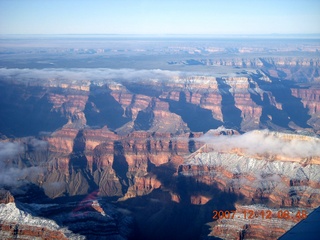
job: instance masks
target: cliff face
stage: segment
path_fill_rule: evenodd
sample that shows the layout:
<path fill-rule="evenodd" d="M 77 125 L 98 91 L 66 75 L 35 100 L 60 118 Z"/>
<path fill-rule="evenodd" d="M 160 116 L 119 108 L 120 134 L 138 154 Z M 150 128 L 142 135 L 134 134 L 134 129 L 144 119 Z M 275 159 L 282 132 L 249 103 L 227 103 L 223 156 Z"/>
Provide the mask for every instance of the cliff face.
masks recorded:
<path fill-rule="evenodd" d="M 314 134 L 319 133 L 319 92 L 316 84 L 286 82 L 278 70 L 282 65 L 272 63 L 277 69 L 263 69 L 270 61 L 259 59 L 250 63 L 259 66 L 261 70 L 239 73 L 232 77 L 224 76 L 171 76 L 166 79 L 149 79 L 144 81 L 110 80 L 83 85 L 75 80 L 72 84 L 51 85 L 45 82 L 34 85 L 10 84 L 1 80 L 0 123 L 1 138 L 7 141 L 23 143 L 23 148 L 16 157 L 6 157 L 1 166 L 23 172 L 18 181 L 28 180 L 43 189 L 46 195 L 53 199 L 86 195 L 95 192 L 100 196 L 116 199 L 124 203 L 132 201 L 146 201 L 146 210 L 151 205 L 153 194 L 163 194 L 173 209 L 192 205 L 188 214 L 201 208 L 212 211 L 212 206 L 221 206 L 215 196 L 224 197 L 222 203 L 232 207 L 236 201 L 243 202 L 235 207 L 240 211 L 248 204 L 262 203 L 265 208 L 278 207 L 290 207 L 294 209 L 310 209 L 319 205 L 319 156 L 302 156 L 283 155 L 275 150 L 261 153 L 255 152 L 248 154 L 242 146 L 217 151 L 216 146 L 196 139 L 211 136 L 237 135 L 251 130 L 264 128 Z M 255 222 L 222 222 L 218 220 L 212 227 L 212 234 L 227 238 L 224 234 L 228 231 L 233 237 L 256 238 L 273 238 L 287 229 L 291 223 L 262 221 L 261 227 Z M 49 143 L 44 151 L 38 151 L 36 147 L 29 147 L 24 137 L 32 135 Z M 96 212 L 108 214 L 103 205 L 94 204 L 93 210 L 85 204 L 85 209 Z M 68 218 L 74 228 L 80 230 L 75 223 L 79 220 L 84 227 L 86 219 L 81 217 L 76 220 Z M 29 167 L 41 168 L 41 173 L 32 174 L 22 169 Z M 155 223 L 164 218 L 162 213 L 157 212 L 151 217 Z M 298 142 L 304 140 L 283 135 L 280 140 L 294 138 Z M 13 223 L 8 222 L 7 228 L 11 235 Z M 4 204 L 13 201 L 10 197 L 5 197 Z M 40 233 L 36 225 L 31 232 Z M 282 229 L 276 229 L 277 224 L 283 225 Z M 271 235 L 267 233 L 268 229 L 274 231 Z M 203 136 L 210 129 L 215 129 Z M 221 144 L 228 146 L 228 141 Z M 224 231 L 223 224 L 228 225 Z M 105 219 L 101 223 L 110 221 Z"/>
<path fill-rule="evenodd" d="M 319 174 L 320 167 L 319 162 L 319 153 L 315 153 L 307 157 L 295 157 L 288 152 L 282 154 L 274 152 L 272 155 L 260 152 L 260 153 L 255 152 L 251 149 L 242 149 L 236 146 L 225 149 L 219 149 L 219 142 L 214 142 L 204 146 L 190 156 L 179 168 L 179 174 L 195 178 L 197 182 L 201 182 L 210 186 L 215 186 L 225 192 L 234 193 L 239 196 L 242 196 L 242 200 L 235 205 L 235 209 L 225 209 L 228 210 L 233 210 L 237 212 L 234 219 L 219 219 L 215 222 L 211 224 L 212 228 L 212 235 L 221 237 L 224 239 L 273 239 L 279 237 L 301 219 L 296 217 L 296 213 L 303 210 L 307 212 L 320 205 L 319 184 L 320 181 Z M 320 143 L 318 138 L 309 137 L 290 134 L 268 133 L 275 137 L 273 141 L 278 141 L 275 139 L 291 143 L 301 141 L 305 148 L 310 144 L 318 147 Z M 278 216 L 277 214 L 280 208 L 283 212 L 289 208 L 290 213 L 290 217 L 285 219 Z M 273 215 L 268 219 L 261 215 L 262 211 L 266 212 L 266 210 L 270 210 Z M 249 210 L 254 212 L 254 217 L 251 219 L 244 217 L 244 212 L 249 213 Z M 227 139 L 223 139 L 228 145 L 233 144 Z M 254 204 L 247 207 L 243 204 Z M 279 148 L 286 147 L 278 144 Z M 261 141 L 261 145 L 267 144 Z M 261 146 L 263 149 L 267 146 Z"/>
<path fill-rule="evenodd" d="M 235 205 L 236 210 L 243 214 L 244 209 L 250 210 L 254 209 L 257 213 L 271 209 L 275 212 L 290 207 L 293 214 L 298 211 L 311 209 L 320 205 L 319 184 L 319 166 L 320 161 L 318 155 L 303 157 L 282 154 L 276 151 L 272 153 L 258 152 L 235 145 L 226 138 L 222 142 L 228 148 L 219 150 L 221 143 L 203 143 L 215 137 L 242 136 L 237 131 L 223 128 L 209 131 L 204 137 L 201 133 L 174 135 L 167 133 L 154 133 L 142 131 L 136 131 L 124 136 L 119 136 L 105 127 L 101 129 L 84 129 L 76 131 L 65 128 L 46 138 L 51 147 L 48 161 L 49 166 L 41 184 L 47 196 L 54 198 L 66 195 L 80 195 L 98 191 L 100 196 L 116 197 L 122 201 L 147 196 L 156 190 L 169 192 L 172 202 L 179 204 L 187 204 L 212 208 L 215 204 L 214 191 L 239 197 L 239 204 Z M 210 234 L 227 239 L 265 238 L 270 239 L 280 236 L 295 223 L 298 219 L 279 219 L 275 216 L 272 221 L 268 219 L 261 220 L 257 219 L 232 220 L 222 219 L 210 224 L 213 230 Z M 311 142 L 319 146 L 319 139 L 308 136 L 258 131 L 254 133 L 276 142 L 279 140 L 292 143 Z M 97 211 L 102 215 L 101 206 Z M 257 140 L 263 146 L 264 142 Z M 303 145 L 308 148 L 308 144 Z"/>
<path fill-rule="evenodd" d="M 5 204 L 12 203 L 14 202 L 14 198 L 9 191 L 2 189 L 0 189 L 0 204 Z"/>
<path fill-rule="evenodd" d="M 317 119 L 316 114 L 308 110 L 307 106 L 303 104 L 297 94 L 290 90 L 290 82 L 282 81 L 277 78 L 272 76 L 267 72 L 259 70 L 251 74 L 246 73 L 244 76 L 228 77 L 207 77 L 203 76 L 187 77 L 177 77 L 163 86 L 156 82 L 144 83 L 146 88 L 152 89 L 147 94 L 160 99 L 169 103 L 169 111 L 181 116 L 182 120 L 186 123 L 188 128 L 192 131 L 205 131 L 223 125 L 230 128 L 246 131 L 262 128 L 267 128 L 276 130 L 283 129 L 291 129 L 312 128 L 316 131 L 318 131 L 317 125 L 311 119 Z M 122 84 L 135 93 L 146 94 L 144 88 L 138 90 L 134 83 L 124 83 Z M 300 87 L 297 84 L 297 89 L 313 89 L 312 85 L 305 85 Z M 294 109 L 299 109 L 300 114 L 298 115 Z M 208 120 L 204 123 L 200 120 L 204 118 Z M 151 125 L 143 129 L 151 129 Z M 152 113 L 148 118 L 152 120 Z"/>
<path fill-rule="evenodd" d="M 81 91 L 75 92 L 77 91 L 73 91 L 69 93 L 56 93 L 54 92 L 49 94 L 48 99 L 53 105 L 52 107 L 52 111 L 56 111 L 59 112 L 68 119 L 68 125 L 72 124 L 76 127 L 80 127 L 85 125 L 86 123 L 86 119 L 83 112 L 85 108 L 86 103 L 88 99 L 87 92 L 85 91 Z"/>
<path fill-rule="evenodd" d="M 67 121 L 66 117 L 61 115 L 57 110 L 53 108 L 53 104 L 50 100 L 50 95 L 47 91 L 48 87 L 38 86 L 26 86 L 22 84 L 14 85 L 16 84 L 9 84 L 5 81 L 0 81 L 1 100 L 0 102 L 1 110 L 0 114 L 1 118 L 0 126 L 2 134 L 8 137 L 15 137 L 36 136 L 42 131 L 51 132 L 64 125 Z"/>
<path fill-rule="evenodd" d="M 234 99 L 234 106 L 240 110 L 241 112 L 240 116 L 241 120 L 241 130 L 245 131 L 259 128 L 261 116 L 262 116 L 262 106 L 259 106 L 253 99 L 250 93 L 253 89 L 250 89 L 250 83 L 254 84 L 252 80 L 245 77 L 235 77 L 233 78 L 229 78 L 225 79 L 226 86 L 228 87 L 230 92 Z M 255 94 L 258 95 L 260 90 L 256 84 Z"/>
<path fill-rule="evenodd" d="M 218 236 L 223 239 L 232 239 L 236 240 L 249 239 L 266 239 L 271 240 L 276 239 L 287 231 L 295 224 L 302 219 L 278 218 L 278 209 L 267 208 L 263 206 L 257 205 L 236 205 L 235 210 L 235 214 L 233 215 L 233 219 L 220 219 L 210 224 L 211 230 L 210 236 Z M 291 214 L 295 213 L 303 210 L 290 209 Z M 269 213 L 269 219 L 265 216 Z M 252 218 L 248 218 L 251 214 Z"/>
<path fill-rule="evenodd" d="M 12 239 L 16 238 L 21 239 L 68 239 L 68 237 L 74 238 L 77 236 L 69 231 L 62 229 L 53 221 L 38 217 L 34 217 L 25 211 L 21 210 L 16 207 L 15 201 L 13 197 L 9 191 L 4 190 L 0 190 L 0 230 L 1 228 L 0 235 L 1 239 Z M 79 239 L 82 238 L 78 235 Z"/>
<path fill-rule="evenodd" d="M 304 108 L 308 109 L 308 114 L 312 117 L 308 120 L 308 124 L 314 128 L 317 132 L 319 135 L 320 124 L 319 120 L 320 110 L 320 103 L 319 105 L 320 99 L 320 89 L 315 86 L 312 87 L 304 89 L 294 88 L 291 89 L 292 93 L 292 95 L 300 99 L 303 104 Z"/>
<path fill-rule="evenodd" d="M 246 72 L 233 77 L 216 77 L 208 76 L 172 77 L 168 80 L 136 81 L 128 82 L 124 80 L 115 81 L 108 81 L 102 85 L 92 84 L 89 89 L 82 89 L 80 84 L 77 88 L 68 85 L 63 88 L 53 87 L 45 82 L 40 86 L 30 85 L 26 87 L 20 83 L 11 85 L 1 80 L 1 85 L 3 90 L 1 103 L 1 134 L 8 136 L 21 136 L 36 135 L 42 132 L 51 132 L 62 127 L 69 129 L 80 129 L 88 126 L 92 128 L 102 128 L 106 126 L 117 134 L 124 135 L 137 130 L 178 134 L 189 132 L 205 132 L 223 125 L 228 128 L 246 131 L 262 128 L 267 128 L 275 130 L 284 129 L 312 129 L 316 132 L 319 131 L 318 115 L 319 93 L 316 84 L 292 85 L 290 81 L 280 81 L 284 78 L 277 77 L 264 70 L 257 70 L 252 72 Z"/>
<path fill-rule="evenodd" d="M 313 208 L 319 205 L 317 191 L 320 179 L 318 173 L 320 164 L 318 155 L 306 157 L 295 157 L 291 155 L 287 156 L 283 153 L 275 153 L 271 155 L 267 153 L 248 153 L 242 149 L 236 148 L 221 150 L 215 149 L 217 145 L 206 145 L 201 148 L 195 153 L 179 168 L 179 172 L 196 177 L 200 181 L 205 182 L 210 185 L 217 182 L 221 189 L 238 193 L 256 202 L 267 200 L 277 206 L 284 206 L 309 207 Z M 311 141 L 315 141 L 314 146 L 319 145 L 319 140 L 315 138 L 289 134 L 279 134 L 277 138 L 289 139 L 294 142 L 301 140 L 306 142 Z"/>
<path fill-rule="evenodd" d="M 256 57 L 248 58 L 245 57 L 241 58 L 234 57 L 236 58 L 199 59 L 195 60 L 204 65 L 211 66 L 224 66 L 241 68 L 248 69 L 252 68 L 255 69 L 262 69 L 273 77 L 280 78 L 287 80 L 301 82 L 312 82 L 320 80 L 319 75 L 318 67 L 320 66 L 320 59 L 316 57 L 268 57 L 254 58 Z M 240 49 L 239 52 L 242 53 L 246 52 L 246 49 Z M 189 65 L 191 61 L 186 61 L 182 63 L 188 65 Z"/>
<path fill-rule="evenodd" d="M 161 165 L 173 161 L 182 161 L 182 156 L 185 155 L 199 147 L 199 144 L 191 144 L 188 134 L 173 137 L 168 133 L 149 133 L 141 131 L 134 132 L 126 136 L 121 137 L 106 129 L 88 129 L 76 132 L 72 130 L 65 129 L 64 131 L 57 132 L 47 139 L 51 146 L 51 159 L 47 173 L 43 183 L 46 193 L 52 197 L 56 197 L 62 194 L 67 193 L 75 195 L 89 191 L 99 189 L 101 195 L 133 197 L 137 195 L 143 195 L 148 193 L 161 186 L 161 182 L 156 177 L 149 173 L 151 167 Z"/>
<path fill-rule="evenodd" d="M 132 217 L 123 215 L 113 206 L 103 201 L 97 197 L 97 192 L 93 192 L 81 201 L 70 201 L 51 204 L 39 203 L 34 203 L 30 205 L 23 203 L 14 201 L 0 204 L 0 235 L 1 239 L 12 239 L 16 238 L 21 239 L 85 239 L 94 237 L 99 238 L 127 239 L 133 236 L 133 224 Z M 12 200 L 13 198 L 8 191 L 1 190 L 1 202 L 6 201 L 10 195 Z"/>

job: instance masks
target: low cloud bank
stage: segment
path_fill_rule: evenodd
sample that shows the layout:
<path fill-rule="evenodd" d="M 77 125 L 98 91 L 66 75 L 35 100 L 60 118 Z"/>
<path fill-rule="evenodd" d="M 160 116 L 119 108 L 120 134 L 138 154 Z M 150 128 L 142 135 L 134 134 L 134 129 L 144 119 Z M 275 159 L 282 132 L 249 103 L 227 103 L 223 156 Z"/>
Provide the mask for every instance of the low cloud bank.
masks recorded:
<path fill-rule="evenodd" d="M 15 159 L 18 159 L 19 155 L 24 153 L 25 147 L 23 143 L 17 142 L 0 142 L 0 187 L 2 186 L 17 187 L 22 185 L 27 182 L 25 180 L 26 176 L 36 176 L 44 171 L 41 167 L 30 167 L 21 169 L 13 163 Z M 47 142 L 41 140 L 35 139 L 27 139 L 26 143 L 34 149 L 37 150 L 45 149 L 47 146 Z"/>
<path fill-rule="evenodd" d="M 0 142 L 0 164 L 7 159 L 19 154 L 20 152 L 21 154 L 24 149 L 22 145 L 22 144 L 15 142 Z M 1 168 L 0 170 L 1 172 Z"/>
<path fill-rule="evenodd" d="M 28 138 L 26 142 L 29 145 L 34 149 L 39 150 L 43 150 L 48 148 L 48 142 L 46 141 L 41 140 L 34 138 Z"/>
<path fill-rule="evenodd" d="M 269 154 L 282 155 L 294 158 L 304 158 L 317 156 L 320 157 L 320 139 L 309 137 L 305 137 L 298 135 L 292 135 L 288 134 L 278 133 L 271 132 L 267 130 L 262 131 L 253 131 L 246 133 L 242 135 L 222 136 L 214 136 L 207 134 L 194 140 L 205 142 L 207 144 L 208 144 L 218 151 L 227 151 L 235 148 L 239 148 L 244 150 L 249 154 Z"/>
<path fill-rule="evenodd" d="M 156 69 L 150 70 L 121 69 L 97 68 L 72 68 L 68 69 L 58 68 L 32 69 L 19 69 L 15 68 L 11 69 L 5 68 L 0 68 L 0 76 L 8 79 L 17 80 L 22 80 L 26 82 L 40 79 L 45 80 L 61 80 L 82 81 L 86 80 L 91 81 L 116 80 L 146 80 L 150 79 L 165 80 L 169 80 L 175 76 L 180 76 L 183 74 L 181 72 Z"/>

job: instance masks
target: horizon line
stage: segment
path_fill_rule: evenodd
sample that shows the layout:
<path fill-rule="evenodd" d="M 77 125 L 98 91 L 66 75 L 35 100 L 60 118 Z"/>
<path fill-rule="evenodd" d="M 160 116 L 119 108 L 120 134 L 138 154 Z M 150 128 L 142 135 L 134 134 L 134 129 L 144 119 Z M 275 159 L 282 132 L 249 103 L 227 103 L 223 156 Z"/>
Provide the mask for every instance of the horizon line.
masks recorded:
<path fill-rule="evenodd" d="M 180 36 L 185 37 L 189 36 L 204 37 L 212 37 L 227 36 L 231 37 L 236 36 L 247 37 L 247 36 L 251 37 L 268 36 L 280 37 L 287 36 L 315 36 L 320 37 L 320 33 L 258 33 L 260 34 L 252 33 L 224 33 L 204 34 L 194 33 L 186 34 L 170 34 L 172 33 L 164 34 L 159 34 L 153 33 L 155 34 L 133 33 L 0 33 L 0 36 L 140 36 L 149 37 L 147 36 L 154 37 L 168 37 L 173 36 L 178 37 Z"/>

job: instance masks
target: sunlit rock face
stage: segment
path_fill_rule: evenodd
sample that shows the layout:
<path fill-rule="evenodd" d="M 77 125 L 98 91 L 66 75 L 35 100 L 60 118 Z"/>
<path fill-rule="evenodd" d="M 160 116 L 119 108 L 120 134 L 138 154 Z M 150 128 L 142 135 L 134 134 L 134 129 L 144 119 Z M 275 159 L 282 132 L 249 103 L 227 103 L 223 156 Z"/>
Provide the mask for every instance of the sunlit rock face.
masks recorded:
<path fill-rule="evenodd" d="M 312 82 L 294 84 L 271 75 L 265 71 L 257 70 L 229 77 L 225 76 L 220 77 L 208 76 L 172 76 L 165 79 L 154 79 L 147 81 L 107 80 L 103 83 L 93 81 L 91 84 L 75 81 L 71 87 L 66 79 L 56 86 L 49 82 L 43 81 L 29 80 L 27 87 L 18 80 L 11 85 L 5 80 L 1 82 L 2 95 L 1 106 L 2 111 L 1 134 L 8 136 L 21 136 L 36 135 L 42 132 L 52 132 L 62 127 L 72 129 L 80 129 L 85 127 L 96 128 L 102 128 L 106 126 L 111 130 L 121 135 L 125 135 L 131 132 L 139 130 L 155 132 L 169 132 L 173 134 L 179 134 L 187 132 L 203 132 L 220 127 L 221 125 L 244 132 L 256 129 L 265 128 L 276 130 L 311 130 L 315 132 L 319 131 L 318 121 L 319 109 L 319 93 L 317 85 Z M 85 84 L 86 88 L 80 88 Z"/>
<path fill-rule="evenodd" d="M 267 200 L 279 206 L 286 206 L 315 207 L 319 205 L 319 198 L 318 189 L 320 185 L 319 170 L 320 165 L 319 158 L 320 154 L 318 148 L 320 142 L 319 138 L 306 136 L 262 131 L 253 131 L 255 132 L 233 137 L 217 137 L 211 136 L 201 138 L 207 143 L 188 158 L 179 168 L 180 173 L 197 177 L 199 181 L 216 183 L 218 182 L 221 188 L 236 192 L 258 202 L 260 201 Z M 279 148 L 272 153 L 270 151 L 275 145 Z M 256 145 L 243 147 L 247 144 L 253 144 L 256 140 Z"/>
<path fill-rule="evenodd" d="M 191 229 L 194 216 L 198 211 L 197 230 L 188 236 L 199 236 L 204 221 L 212 221 L 210 214 L 215 207 L 236 209 L 239 213 L 252 209 L 256 211 L 289 207 L 293 211 L 311 209 L 320 205 L 319 174 L 320 154 L 315 150 L 319 148 L 319 93 L 317 85 L 313 83 L 317 78 L 315 72 L 303 83 L 294 84 L 286 80 L 295 70 L 287 67 L 293 62 L 265 59 L 230 60 L 222 60 L 214 63 L 226 66 L 254 66 L 262 69 L 230 76 L 203 76 L 199 74 L 195 76 L 171 75 L 161 79 L 146 79 L 142 80 L 112 79 L 85 81 L 62 79 L 59 84 L 43 81 L 25 83 L 1 81 L 0 122 L 1 142 L 16 142 L 21 148 L 15 156 L 7 156 L 2 167 L 18 174 L 17 185 L 27 182 L 39 187 L 50 200 L 72 199 L 93 193 L 131 210 L 139 221 L 140 227 L 148 220 L 159 228 L 160 233 L 173 223 L 181 223 L 179 230 Z M 274 221 L 218 220 L 210 224 L 210 235 L 228 239 L 258 238 L 273 239 L 281 235 L 295 223 L 296 219 L 286 220 L 273 218 Z M 91 214 L 107 217 L 108 212 L 103 204 L 89 201 L 85 208 Z M 68 219 L 79 233 L 87 220 L 81 215 L 79 219 Z M 300 62 L 296 70 L 302 74 L 315 65 Z M 109 218 L 104 218 L 98 228 L 108 223 L 112 231 L 118 231 Z M 47 143 L 45 147 L 28 143 L 26 137 Z M 167 208 L 179 213 L 166 223 Z M 34 227 L 31 234 L 48 234 Z M 2 200 L 8 205 L 13 201 L 9 195 Z M 13 232 L 9 223 L 4 225 L 9 235 Z M 275 64 L 273 69 L 263 69 L 268 64 Z M 273 131 L 251 131 L 258 129 L 269 129 Z M 90 229 L 85 229 L 87 235 L 93 234 Z M 146 211 L 134 209 L 135 204 Z M 81 227 L 74 226 L 77 221 L 81 222 Z M 64 206 L 65 211 L 70 211 L 70 206 Z M 148 231 L 154 230 L 150 224 Z M 165 239 L 168 235 L 158 235 Z M 300 134 L 280 133 L 295 132 Z"/>
<path fill-rule="evenodd" d="M 9 191 L 0 188 L 0 225 L 1 229 L 0 234 L 1 239 L 12 239 L 16 238 L 21 239 L 42 239 L 46 238 L 51 239 L 68 239 L 68 235 L 71 237 L 76 237 L 76 235 L 65 229 L 60 228 L 54 221 L 32 216 L 29 212 L 21 210 L 17 207 L 14 198 Z M 79 236 L 80 240 L 82 238 Z"/>
<path fill-rule="evenodd" d="M 9 191 L 0 189 L 0 225 L 1 229 L 0 234 L 1 239 L 75 239 L 82 240 L 94 237 L 99 238 L 128 239 L 132 238 L 134 229 L 132 217 L 123 215 L 118 209 L 97 197 L 97 192 L 92 193 L 82 200 L 70 201 L 63 203 L 55 203 L 47 204 L 38 199 L 42 203 L 37 203 L 33 202 L 29 204 L 23 203 L 13 198 Z M 32 190 L 29 187 L 28 191 Z"/>
<path fill-rule="evenodd" d="M 300 99 L 306 109 L 308 109 L 308 112 L 311 117 L 308 121 L 308 124 L 314 128 L 316 130 L 317 134 L 319 134 L 320 124 L 319 120 L 320 110 L 320 89 L 316 87 L 310 87 L 312 88 L 303 89 L 293 88 L 291 89 L 292 93 L 292 95 Z"/>
<path fill-rule="evenodd" d="M 0 189 L 0 201 L 1 201 L 0 203 L 3 204 L 14 203 L 14 198 L 10 192 L 6 190 L 2 189 Z"/>
<path fill-rule="evenodd" d="M 197 181 L 220 188 L 223 191 L 231 192 L 243 197 L 241 203 L 237 204 L 233 210 L 238 213 L 234 219 L 221 219 L 211 224 L 212 228 L 211 234 L 226 239 L 275 239 L 283 234 L 302 218 L 296 218 L 297 211 L 305 211 L 309 213 L 312 209 L 318 207 L 320 203 L 320 167 L 319 163 L 320 155 L 319 149 L 320 143 L 319 138 L 307 136 L 264 131 L 255 131 L 241 136 L 227 137 L 216 137 L 212 133 L 199 139 L 207 143 L 187 158 L 183 164 L 179 166 L 179 174 L 197 179 Z M 284 211 L 289 209 L 291 216 L 285 219 L 279 218 L 277 213 L 280 209 Z M 272 210 L 273 214 L 270 219 L 262 218 L 261 211 Z M 251 219 L 243 217 L 245 210 L 248 215 L 249 210 L 255 211 L 255 217 Z M 275 143 L 278 149 L 271 152 Z"/>
<path fill-rule="evenodd" d="M 289 218 L 278 218 L 278 213 L 279 209 L 267 207 L 262 205 L 235 205 L 235 214 L 231 213 L 232 219 L 220 219 L 210 224 L 211 228 L 210 236 L 217 236 L 223 239 L 270 239 L 268 240 L 276 239 L 282 235 L 286 232 L 300 220 Z M 292 209 L 287 210 L 294 216 L 298 211 L 304 211 L 301 209 Z"/>
<path fill-rule="evenodd" d="M 157 180 L 155 176 L 149 173 L 151 166 L 156 167 L 169 162 L 174 161 L 182 162 L 184 156 L 199 147 L 199 143 L 190 145 L 189 134 L 172 137 L 169 133 L 150 133 L 142 131 L 133 132 L 126 136 L 121 137 L 105 128 L 96 130 L 88 129 L 76 132 L 68 130 L 58 132 L 48 138 L 52 147 L 48 170 L 43 185 L 47 193 L 52 197 L 57 197 L 65 193 L 76 195 L 83 193 L 90 192 L 91 187 L 100 189 L 100 195 L 133 197 L 137 195 L 144 195 L 161 186 L 161 183 Z"/>

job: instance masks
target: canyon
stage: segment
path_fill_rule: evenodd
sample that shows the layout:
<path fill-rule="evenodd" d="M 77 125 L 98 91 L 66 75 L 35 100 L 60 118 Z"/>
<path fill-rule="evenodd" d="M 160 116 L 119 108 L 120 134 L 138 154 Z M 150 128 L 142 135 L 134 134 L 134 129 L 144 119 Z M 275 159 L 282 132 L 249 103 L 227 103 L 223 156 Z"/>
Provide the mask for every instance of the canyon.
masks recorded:
<path fill-rule="evenodd" d="M 214 185 L 225 192 L 234 193 L 239 196 L 244 196 L 234 207 L 234 209 L 226 209 L 236 211 L 236 216 L 232 219 L 222 217 L 210 225 L 212 230 L 211 234 L 226 239 L 244 239 L 248 238 L 261 239 L 265 238 L 270 239 L 274 239 L 279 237 L 292 227 L 296 223 L 302 219 L 296 215 L 299 212 L 305 211 L 306 215 L 313 209 L 318 207 L 320 198 L 319 191 L 319 153 L 313 153 L 309 152 L 311 155 L 307 157 L 294 158 L 285 154 L 262 154 L 262 151 L 256 151 L 260 154 L 248 152 L 244 149 L 240 148 L 236 145 L 230 149 L 219 149 L 219 144 L 213 141 L 203 146 L 196 152 L 189 156 L 187 160 L 183 164 L 179 166 L 179 173 L 185 176 L 195 178 L 197 182 L 203 183 L 207 185 Z M 263 139 L 267 139 L 272 135 L 272 141 L 276 141 L 277 137 L 289 142 L 301 140 L 306 147 L 310 142 L 314 142 L 314 146 L 319 146 L 320 143 L 318 138 L 308 137 L 283 133 L 279 134 L 258 131 L 251 133 L 250 138 L 254 138 L 254 135 L 264 135 Z M 279 209 L 289 212 L 287 217 L 283 217 L 279 216 Z M 261 212 L 271 211 L 270 218 L 264 218 Z M 250 211 L 254 214 L 251 219 L 247 216 Z M 267 143 L 262 141 L 262 145 Z"/>
<path fill-rule="evenodd" d="M 224 56 L 225 50 L 219 50 L 222 55 L 211 57 L 217 51 L 202 47 L 203 55 L 196 56 L 190 52 L 180 61 L 181 56 L 170 52 L 175 50 L 164 48 L 168 52 L 162 65 L 180 70 L 108 68 L 79 68 L 82 58 L 69 63 L 77 68 L 21 68 L 23 57 L 17 61 L 15 68 L 0 68 L 0 210 L 0 236 L 5 239 L 16 237 L 27 239 L 229 239 L 277 239 L 320 205 L 320 139 L 320 108 L 319 61 L 313 48 L 293 57 L 284 56 L 284 48 L 277 52 L 240 48 L 235 52 L 244 56 Z M 214 211 L 236 211 L 234 218 L 214 218 Z M 65 50 L 49 50 L 45 54 L 65 54 Z M 199 67 L 199 71 L 179 71 L 195 67 Z M 291 213 L 283 218 L 279 211 Z M 0 61 L 4 65 L 10 62 L 9 58 Z M 268 218 L 260 214 L 272 211 Z M 170 56 L 175 56 L 177 60 L 169 62 Z M 253 212 L 254 218 L 243 215 Z"/>

